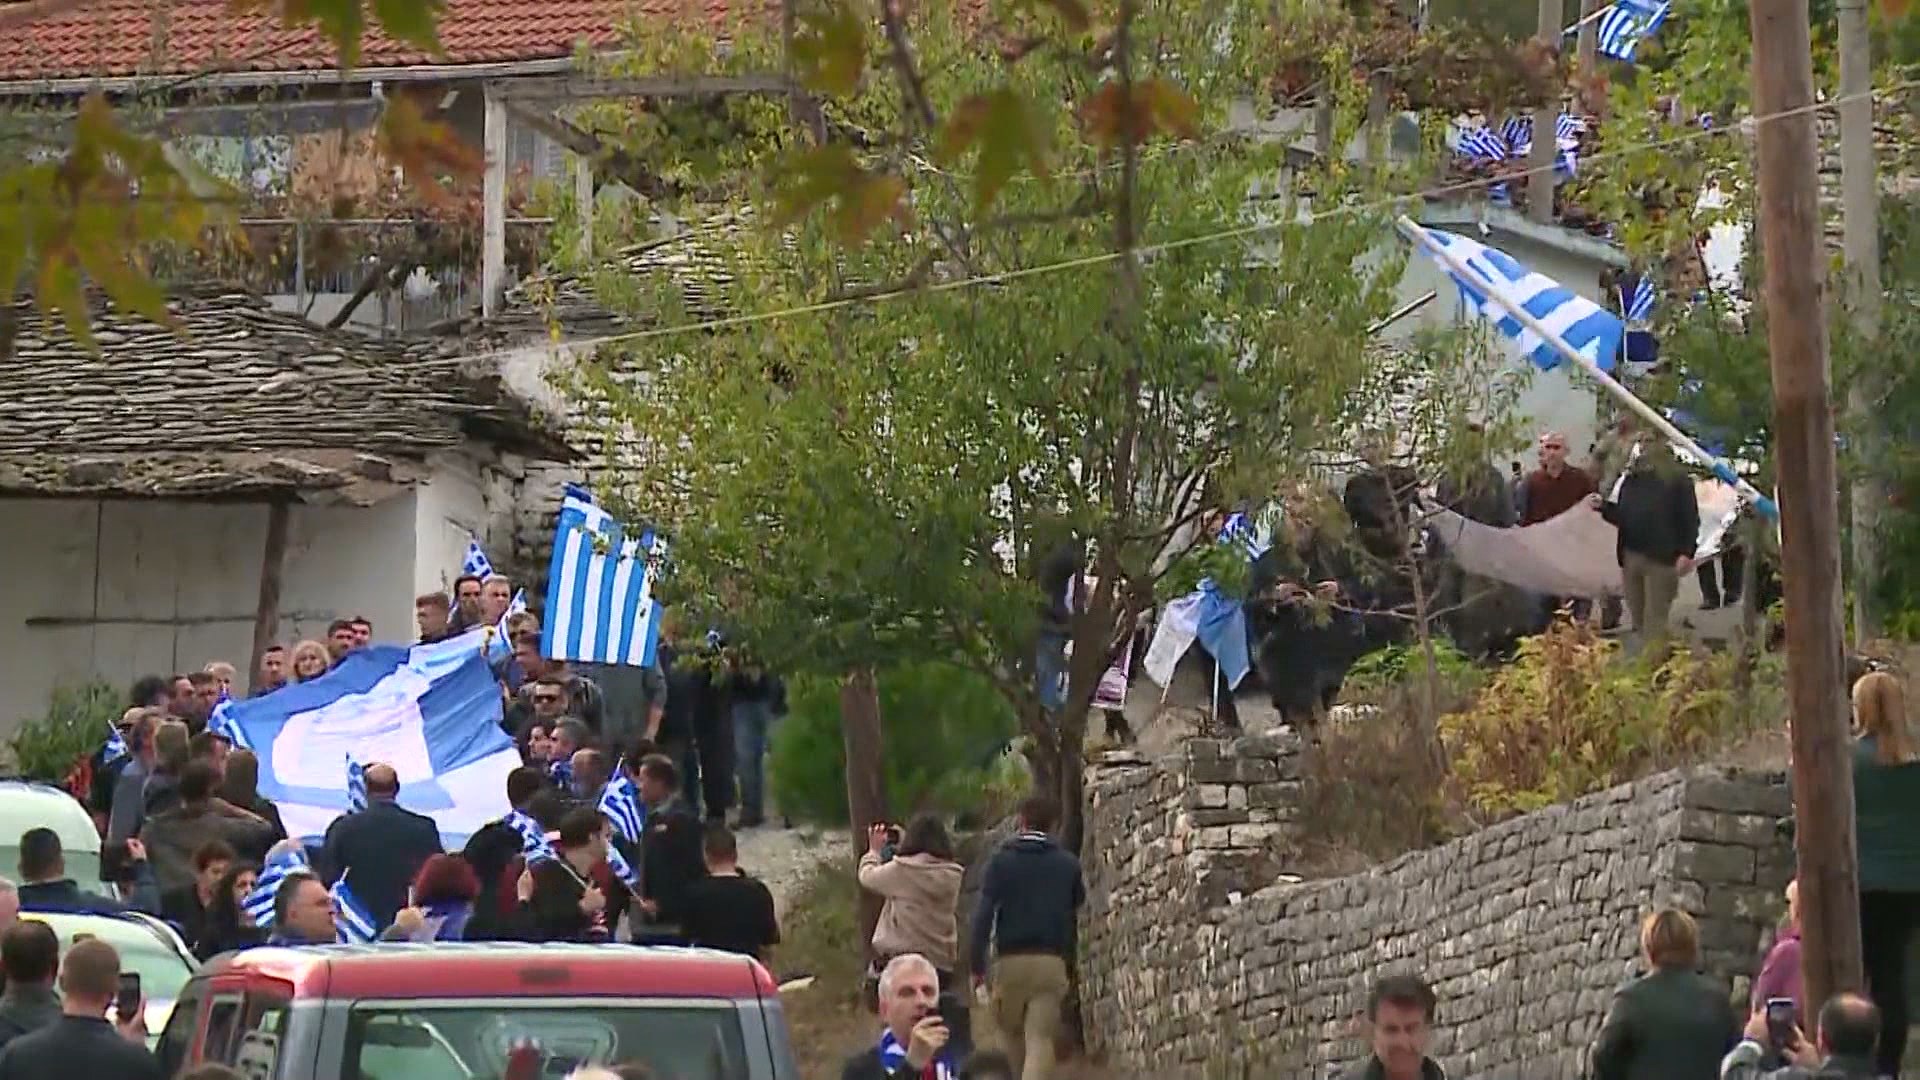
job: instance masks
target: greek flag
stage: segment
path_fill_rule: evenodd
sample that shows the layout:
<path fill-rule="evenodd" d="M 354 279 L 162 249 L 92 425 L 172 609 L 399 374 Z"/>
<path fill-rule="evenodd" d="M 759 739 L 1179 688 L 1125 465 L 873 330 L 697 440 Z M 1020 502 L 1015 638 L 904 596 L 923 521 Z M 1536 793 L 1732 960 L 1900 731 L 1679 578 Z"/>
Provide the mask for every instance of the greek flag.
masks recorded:
<path fill-rule="evenodd" d="M 256 927 L 269 927 L 273 923 L 275 900 L 279 889 L 288 876 L 301 873 L 310 873 L 310 866 L 303 850 L 296 846 L 270 855 L 256 879 L 256 884 L 243 900 L 243 910 Z"/>
<path fill-rule="evenodd" d="M 368 802 L 365 767 L 349 754 L 346 761 L 348 800 L 348 812 L 355 812 L 366 809 Z"/>
<path fill-rule="evenodd" d="M 610 844 L 607 850 L 607 856 L 610 868 L 616 877 L 632 891 L 637 894 L 640 888 L 640 877 L 617 847 Z"/>
<path fill-rule="evenodd" d="M 444 845 L 453 850 L 505 810 L 505 777 L 522 763 L 511 739 L 499 728 L 502 706 L 498 684 L 483 652 L 490 629 L 481 627 L 445 641 L 408 647 L 377 645 L 355 650 L 322 677 L 286 686 L 269 695 L 228 703 L 217 710 L 209 726 L 259 756 L 259 792 L 277 805 L 290 837 L 317 842 L 334 819 L 349 808 L 349 761 L 380 762 L 394 767 L 400 782 L 399 805 L 436 820 Z"/>
<path fill-rule="evenodd" d="M 653 598 L 654 584 L 665 543 L 647 528 L 634 537 L 583 490 L 570 485 L 561 506 L 550 568 L 542 651 L 550 659 L 644 667 L 654 664 L 662 606 Z"/>
<path fill-rule="evenodd" d="M 462 564 L 462 574 L 478 576 L 483 580 L 493 574 L 493 567 L 476 539 L 470 537 Z"/>
<path fill-rule="evenodd" d="M 1563 359 L 1553 346 L 1510 316 L 1492 297 L 1498 294 L 1533 315 L 1549 333 L 1555 334 L 1605 372 L 1614 368 L 1624 335 L 1623 320 L 1553 280 L 1531 270 L 1503 252 L 1463 236 L 1440 230 L 1426 229 L 1425 236 L 1466 265 L 1473 275 L 1465 278 L 1442 263 L 1466 303 L 1492 322 L 1511 347 L 1544 371 L 1557 367 Z"/>
<path fill-rule="evenodd" d="M 346 944 L 366 944 L 378 940 L 380 930 L 377 922 L 353 893 L 344 876 L 330 890 L 334 909 L 336 929 L 336 942 Z"/>
<path fill-rule="evenodd" d="M 1269 523 L 1257 523 L 1244 511 L 1235 511 L 1227 516 L 1220 529 L 1219 538 L 1220 543 L 1235 543 L 1244 548 L 1250 561 L 1256 561 L 1271 548 L 1272 531 Z"/>
<path fill-rule="evenodd" d="M 130 752 L 123 735 L 117 726 L 109 721 L 109 737 L 102 750 L 102 765 L 109 765 L 129 756 Z"/>
<path fill-rule="evenodd" d="M 523 853 L 528 863 L 554 859 L 558 857 L 543 829 L 531 816 L 522 811 L 514 810 L 502 819 L 503 823 L 516 830 L 521 836 Z"/>
<path fill-rule="evenodd" d="M 618 776 L 608 783 L 600 799 L 598 808 L 601 814 L 608 818 L 617 832 L 629 842 L 639 843 L 644 832 L 645 816 L 634 782 L 626 776 Z"/>
<path fill-rule="evenodd" d="M 1622 290 L 1621 305 L 1626 321 L 1631 324 L 1645 324 L 1651 320 L 1655 303 L 1655 292 L 1651 280 L 1642 274 L 1634 282 L 1631 288 Z"/>
<path fill-rule="evenodd" d="M 1670 0 L 1617 0 L 1601 15 L 1597 36 L 1599 53 L 1631 63 L 1640 43 L 1658 30 L 1671 10 Z"/>

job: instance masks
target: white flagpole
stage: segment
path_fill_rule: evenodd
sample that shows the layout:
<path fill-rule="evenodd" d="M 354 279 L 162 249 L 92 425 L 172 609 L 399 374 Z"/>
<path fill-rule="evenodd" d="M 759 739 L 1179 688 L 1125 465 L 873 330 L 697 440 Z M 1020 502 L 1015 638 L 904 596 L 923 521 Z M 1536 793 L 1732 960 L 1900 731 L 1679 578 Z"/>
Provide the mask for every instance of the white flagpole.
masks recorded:
<path fill-rule="evenodd" d="M 1589 23 L 1600 18 L 1617 5 L 1610 3 L 1602 6 L 1563 31 L 1563 37 L 1575 33 Z"/>
<path fill-rule="evenodd" d="M 1775 502 L 1738 475 L 1729 463 L 1708 453 L 1657 411 L 1600 368 L 1597 363 L 1573 348 L 1559 335 L 1548 330 L 1536 317 L 1496 289 L 1487 289 L 1487 297 L 1566 359 L 1580 368 L 1601 387 L 1675 446 L 1710 464 L 1709 469 L 1716 477 L 1733 487 L 1765 518 L 1778 523 L 1778 509 Z M 1481 277 L 1455 255 L 1433 239 L 1423 228 L 1403 214 L 1395 223 L 1401 232 L 1466 281 L 1471 282 Z"/>

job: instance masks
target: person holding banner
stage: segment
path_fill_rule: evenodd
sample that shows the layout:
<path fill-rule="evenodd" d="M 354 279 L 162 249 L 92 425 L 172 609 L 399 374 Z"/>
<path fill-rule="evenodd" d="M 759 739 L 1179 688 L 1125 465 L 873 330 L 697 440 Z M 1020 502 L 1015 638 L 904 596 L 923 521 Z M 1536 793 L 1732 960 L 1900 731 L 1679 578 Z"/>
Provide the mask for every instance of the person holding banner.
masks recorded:
<path fill-rule="evenodd" d="M 1668 633 L 1668 620 L 1681 577 L 1692 571 L 1699 529 L 1699 510 L 1694 485 L 1665 443 L 1642 434 L 1638 452 L 1608 497 L 1589 496 L 1589 500 L 1618 531 L 1617 555 L 1622 571 L 1626 606 L 1633 625 L 1634 650 L 1663 647 Z"/>

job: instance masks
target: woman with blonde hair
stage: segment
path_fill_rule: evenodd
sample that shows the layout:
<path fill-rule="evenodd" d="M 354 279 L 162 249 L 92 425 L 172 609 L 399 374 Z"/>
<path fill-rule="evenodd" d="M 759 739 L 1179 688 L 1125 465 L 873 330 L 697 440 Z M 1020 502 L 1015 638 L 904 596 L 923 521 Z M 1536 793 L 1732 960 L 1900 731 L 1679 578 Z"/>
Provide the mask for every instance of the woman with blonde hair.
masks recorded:
<path fill-rule="evenodd" d="M 331 656 L 324 644 L 313 640 L 304 640 L 295 645 L 290 655 L 291 682 L 305 682 L 324 674 L 331 667 Z"/>
<path fill-rule="evenodd" d="M 1907 1031 L 1906 958 L 1916 922 L 1920 922 L 1920 794 L 1920 763 L 1907 717 L 1904 687 L 1896 674 L 1881 670 L 1867 672 L 1853 685 L 1852 702 L 1857 733 L 1852 758 L 1863 958 L 1871 998 L 1881 1012 L 1883 1032 Z M 1875 1055 L 1879 1073 L 1898 1076 L 1905 1039 L 1882 1039 Z"/>
<path fill-rule="evenodd" d="M 1726 986 L 1698 973 L 1700 954 L 1698 926 L 1690 915 L 1676 908 L 1665 908 L 1648 915 L 1641 924 L 1640 942 L 1647 972 L 1616 992 L 1591 1055 L 1593 1080 L 1718 1080 L 1722 1057 L 1738 1042 L 1742 1025 L 1733 1012 Z"/>

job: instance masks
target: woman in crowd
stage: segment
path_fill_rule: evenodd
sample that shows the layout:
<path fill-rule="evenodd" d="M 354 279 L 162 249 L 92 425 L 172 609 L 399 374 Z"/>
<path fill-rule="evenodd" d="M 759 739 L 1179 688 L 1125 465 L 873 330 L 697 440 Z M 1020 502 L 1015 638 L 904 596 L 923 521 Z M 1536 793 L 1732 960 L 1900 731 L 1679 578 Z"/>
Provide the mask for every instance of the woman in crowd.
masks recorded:
<path fill-rule="evenodd" d="M 1891 672 L 1873 670 L 1853 685 L 1852 702 L 1858 733 L 1852 760 L 1858 860 L 1863 957 L 1870 995 L 1881 1014 L 1881 1031 L 1907 1031 L 1906 963 L 1908 947 L 1920 908 L 1920 783 L 1920 758 L 1908 725 L 1903 685 Z M 1905 1039 L 1883 1039 L 1875 1056 L 1880 1073 L 1898 1076 Z"/>
<path fill-rule="evenodd" d="M 462 856 L 435 853 L 423 864 L 414 882 L 412 905 L 399 913 L 394 924 L 384 936 L 388 940 L 422 942 L 462 940 L 481 890 L 475 872 Z"/>
<path fill-rule="evenodd" d="M 265 941 L 266 933 L 264 929 L 254 926 L 243 907 L 247 895 L 255 886 L 259 868 L 250 864 L 235 863 L 220 879 L 203 920 L 200 939 L 193 944 L 195 956 L 204 962 L 221 953 L 247 948 Z"/>
<path fill-rule="evenodd" d="M 1698 973 L 1699 947 L 1697 925 L 1687 913 L 1669 907 L 1648 916 L 1641 926 L 1641 946 L 1648 971 L 1615 993 L 1592 1054 L 1592 1080 L 1718 1080 L 1722 1057 L 1739 1041 L 1742 1025 L 1734 1012 L 1725 987 Z"/>
<path fill-rule="evenodd" d="M 1798 1021 L 1803 1031 L 1811 1025 L 1803 1010 L 1800 930 L 1797 879 L 1788 883 L 1785 892 L 1787 911 L 1786 920 L 1766 956 L 1760 973 L 1753 983 L 1750 1004 L 1750 1012 L 1759 1012 L 1771 998 L 1789 998 L 1793 1000 Z"/>
<path fill-rule="evenodd" d="M 869 832 L 869 849 L 860 860 L 857 879 L 863 888 L 882 897 L 884 901 L 872 941 L 878 967 L 883 968 L 892 957 L 910 953 L 922 955 L 936 967 L 942 992 L 957 992 L 957 901 L 964 871 L 953 855 L 951 841 L 942 822 L 931 814 L 914 817 L 903 833 L 897 852 L 887 859 L 888 826 L 876 825 Z"/>
<path fill-rule="evenodd" d="M 293 683 L 307 681 L 323 675 L 329 670 L 331 659 L 326 646 L 320 642 L 311 640 L 304 640 L 295 645 L 290 655 L 290 665 Z"/>
<path fill-rule="evenodd" d="M 228 804 L 258 816 L 272 827 L 275 842 L 286 839 L 287 834 L 278 810 L 274 803 L 262 797 L 258 791 L 259 758 L 251 751 L 243 748 L 236 748 L 229 753 L 219 794 Z"/>

